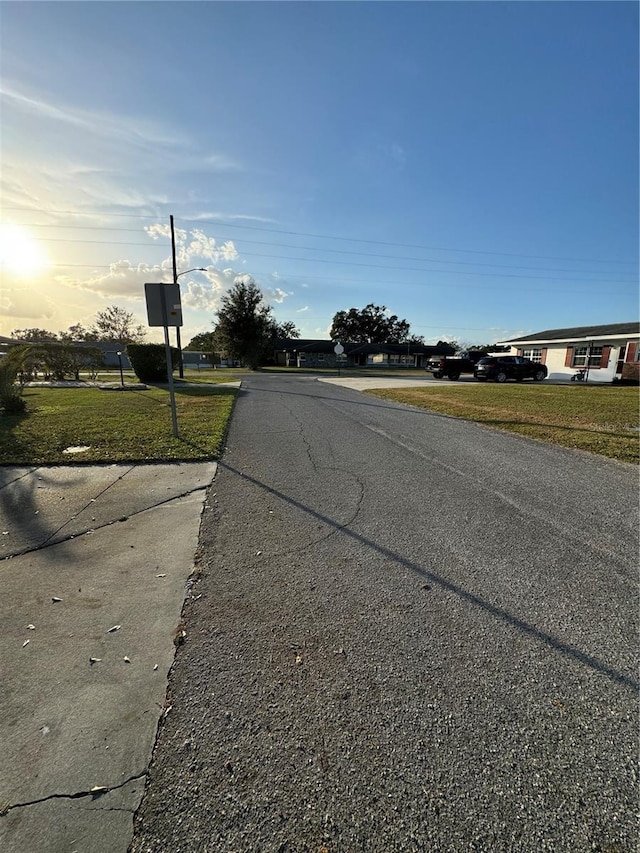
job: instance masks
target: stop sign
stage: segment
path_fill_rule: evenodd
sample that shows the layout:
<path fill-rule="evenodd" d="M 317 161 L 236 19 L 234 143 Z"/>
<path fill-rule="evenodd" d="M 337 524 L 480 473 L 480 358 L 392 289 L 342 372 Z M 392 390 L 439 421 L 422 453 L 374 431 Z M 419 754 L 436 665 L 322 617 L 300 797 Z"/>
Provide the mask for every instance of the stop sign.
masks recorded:
<path fill-rule="evenodd" d="M 334 347 L 334 351 L 337 355 L 341 355 L 344 351 L 344 347 L 338 342 Z"/>

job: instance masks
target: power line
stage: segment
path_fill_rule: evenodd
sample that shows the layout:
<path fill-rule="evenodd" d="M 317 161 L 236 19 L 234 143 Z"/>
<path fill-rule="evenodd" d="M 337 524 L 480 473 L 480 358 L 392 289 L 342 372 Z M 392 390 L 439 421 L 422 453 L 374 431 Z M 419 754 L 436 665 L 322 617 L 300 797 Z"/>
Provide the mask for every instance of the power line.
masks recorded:
<path fill-rule="evenodd" d="M 401 267 L 386 265 L 364 263 L 351 261 L 346 265 L 376 269 L 395 269 L 399 274 L 405 272 L 416 272 L 432 274 L 461 275 L 497 278 L 510 278 L 534 280 L 547 280 L 551 278 L 561 281 L 588 281 L 603 284 L 631 284 L 631 280 L 610 280 L 575 278 L 567 278 L 556 276 L 539 276 L 499 273 L 489 273 L 454 270 L 428 269 L 415 267 Z M 345 265 L 343 261 L 324 259 L 312 259 L 298 258 L 281 255 L 273 255 L 262 253 L 242 252 L 242 256 L 266 258 L 282 261 L 282 260 L 339 265 Z"/>
<path fill-rule="evenodd" d="M 511 278 L 527 280 L 539 280 L 546 281 L 550 280 L 605 285 L 625 285 L 633 283 L 629 280 L 593 279 L 582 277 L 537 276 L 529 275 L 478 272 L 455 270 L 430 269 L 414 267 L 400 267 L 385 265 L 369 264 L 357 262 L 351 262 L 347 266 L 353 266 L 377 269 L 389 269 L 396 270 L 399 274 L 405 272 L 416 272 L 431 275 L 460 275 L 476 277 L 503 278 Z M 307 259 L 260 253 L 249 253 L 245 252 L 241 254 L 251 257 L 267 258 L 278 260 L 304 261 Z M 48 266 L 58 267 L 110 268 L 113 264 L 94 265 L 90 264 L 65 264 L 55 263 Z M 339 265 L 343 262 L 324 259 L 318 259 L 310 262 Z M 296 273 L 299 278 L 308 278 L 312 276 Z M 254 274 L 270 275 L 272 273 L 261 273 L 255 272 Z M 345 282 L 343 278 L 333 279 Z M 397 280 L 389 283 L 398 284 Z M 313 276 L 317 278 L 325 278 L 322 276 Z M 238 271 L 237 275 L 244 275 Z"/>
<path fill-rule="evenodd" d="M 245 243 L 286 248 L 302 251 L 328 252 L 340 254 L 351 254 L 368 257 L 383 258 L 400 261 L 415 261 L 427 263 L 443 263 L 470 266 L 478 266 L 505 269 L 522 269 L 540 272 L 561 272 L 578 273 L 582 276 L 606 276 L 612 274 L 605 271 L 590 271 L 560 268 L 533 267 L 477 262 L 449 261 L 430 258 L 418 258 L 360 252 L 346 250 L 318 249 L 311 247 L 301 247 L 285 244 L 246 240 Z M 126 246 L 134 246 L 150 248 L 165 251 L 166 247 L 161 243 L 152 243 L 129 241 L 75 240 L 77 239 L 39 237 L 40 242 L 66 243 L 100 245 L 117 247 Z M 243 252 L 239 254 L 257 257 L 267 257 L 280 259 L 304 261 L 312 263 L 339 263 L 331 260 L 265 255 L 258 253 Z M 454 270 L 433 270 L 425 269 L 424 272 L 447 272 L 455 274 L 501 275 L 497 273 L 476 273 Z M 371 266 L 375 268 L 396 268 L 382 265 L 359 264 L 355 262 L 346 262 L 347 265 L 358 265 Z M 416 271 L 417 268 L 400 267 L 399 272 L 404 269 Z M 210 235 L 204 235 L 211 239 L 220 239 Z M 560 280 L 579 280 L 573 278 Z M 599 281 L 599 279 L 586 279 L 588 280 Z M 547 276 L 541 276 L 537 278 L 547 278 Z"/>
<path fill-rule="evenodd" d="M 363 280 L 315 275 L 300 275 L 300 279 L 319 279 L 323 281 L 334 281 L 346 284 L 372 284 L 371 279 Z M 51 263 L 48 267 L 73 268 L 82 268 L 96 270 L 104 269 L 109 270 L 115 264 L 77 264 Z M 575 289 L 570 289 L 554 287 L 548 288 L 537 287 L 535 293 L 544 292 L 579 294 L 585 292 L 585 288 Z M 556 280 L 599 286 L 606 283 L 599 280 L 565 279 Z M 438 287 L 438 282 L 415 282 L 407 286 L 416 287 Z M 470 275 L 475 275 L 471 272 L 449 271 L 439 271 L 417 270 L 421 272 Z M 247 274 L 269 278 L 273 272 L 255 270 Z M 385 284 L 398 287 L 398 279 L 395 280 L 376 280 L 375 285 Z M 535 278 L 548 282 L 548 277 L 523 276 L 515 275 L 507 277 L 525 279 Z M 626 285 L 630 282 L 607 280 L 606 285 Z M 144 264 L 131 264 L 129 270 L 134 272 L 136 267 Z M 493 288 L 489 285 L 483 285 L 483 290 L 492 289 L 498 290 L 502 288 Z M 456 285 L 460 287 L 474 287 L 473 283 Z M 478 273 L 477 275 L 490 276 L 490 273 Z M 241 276 L 246 274 L 241 272 L 236 272 L 236 276 Z M 149 269 L 150 274 L 156 270 Z M 278 278 L 273 284 L 277 286 Z M 287 284 L 284 278 L 281 283 Z M 404 271 L 412 271 L 409 267 Z M 506 277 L 501 274 L 496 277 Z M 387 267 L 394 270 L 396 267 Z M 170 273 L 168 269 L 163 272 Z"/>
<path fill-rule="evenodd" d="M 465 254 L 476 254 L 544 260 L 554 260 L 589 263 L 610 263 L 636 266 L 638 261 L 624 261 L 611 259 L 579 258 L 563 256 L 547 256 L 519 253 L 432 246 L 420 244 L 410 244 L 370 239 L 318 234 L 281 229 L 267 228 L 263 226 L 237 224 L 214 218 L 204 219 L 192 219 L 175 217 L 176 221 L 198 225 L 209 224 L 219 225 L 224 227 L 273 233 L 355 243 L 433 251 L 455 252 Z M 47 214 L 99 217 L 116 217 L 134 219 L 152 219 L 157 221 L 161 219 L 161 215 L 155 215 L 112 213 L 95 213 L 64 210 L 48 210 L 43 212 Z M 9 206 L 2 209 L 9 211 L 28 211 L 33 212 L 33 208 Z M 39 225 L 33 224 L 28 227 L 47 227 L 58 228 L 75 226 L 47 225 Z M 106 225 L 104 230 L 136 230 L 134 229 L 110 229 Z"/>
<path fill-rule="evenodd" d="M 535 272 L 561 272 L 578 273 L 584 276 L 601 276 L 616 275 L 605 270 L 585 270 L 550 267 L 531 267 L 512 264 L 492 264 L 479 261 L 451 261 L 435 258 L 424 258 L 404 257 L 397 255 L 372 254 L 368 252 L 359 252 L 347 249 L 330 249 L 316 248 L 312 246 L 294 246 L 289 243 L 269 243 L 257 240 L 244 240 L 251 245 L 266 246 L 274 246 L 278 248 L 293 249 L 298 251 L 327 252 L 342 255 L 356 255 L 365 257 L 382 258 L 398 261 L 416 261 L 425 263 L 444 264 L 454 264 L 458 266 L 480 267 L 488 267 L 496 269 L 512 269 L 531 270 Z M 81 240 L 52 237 L 37 237 L 41 242 L 56 243 L 68 243 L 118 247 L 123 246 L 141 246 L 148 248 L 165 251 L 164 243 L 143 243 L 135 241 Z M 314 263 L 324 263 L 323 258 L 282 258 L 288 260 L 295 260 L 308 261 Z M 258 253 L 242 252 L 240 254 L 256 257 L 276 257 L 272 255 L 262 255 Z M 208 239 L 220 241 L 222 238 L 209 234 L 204 234 Z M 117 229 L 116 230 L 137 232 L 137 229 Z"/>
<path fill-rule="evenodd" d="M 233 228 L 264 231 L 265 232 L 307 237 L 377 245 L 384 245 L 392 247 L 410 248 L 431 251 L 443 251 L 463 253 L 495 255 L 548 260 L 565 260 L 577 262 L 596 263 L 637 264 L 637 261 L 628 261 L 576 258 L 556 256 L 545 256 L 477 250 L 464 249 L 458 248 L 429 246 L 417 244 L 396 243 L 387 241 L 345 237 L 334 235 L 325 235 L 276 229 L 265 228 L 260 226 L 253 226 L 233 224 L 214 219 L 210 220 L 202 219 L 196 220 L 176 218 L 176 221 L 191 223 L 207 223 L 220 225 Z"/>

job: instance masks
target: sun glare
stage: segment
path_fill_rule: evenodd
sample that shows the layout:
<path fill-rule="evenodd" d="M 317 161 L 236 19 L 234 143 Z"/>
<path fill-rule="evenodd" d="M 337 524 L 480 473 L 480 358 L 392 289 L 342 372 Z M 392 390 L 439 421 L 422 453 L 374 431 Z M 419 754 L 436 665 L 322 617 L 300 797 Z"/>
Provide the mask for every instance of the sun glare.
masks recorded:
<path fill-rule="evenodd" d="M 43 270 L 48 265 L 48 258 L 36 239 L 32 237 L 28 230 L 21 226 L 10 224 L 1 224 L 0 229 L 0 265 L 3 270 L 19 276 L 33 275 Z"/>

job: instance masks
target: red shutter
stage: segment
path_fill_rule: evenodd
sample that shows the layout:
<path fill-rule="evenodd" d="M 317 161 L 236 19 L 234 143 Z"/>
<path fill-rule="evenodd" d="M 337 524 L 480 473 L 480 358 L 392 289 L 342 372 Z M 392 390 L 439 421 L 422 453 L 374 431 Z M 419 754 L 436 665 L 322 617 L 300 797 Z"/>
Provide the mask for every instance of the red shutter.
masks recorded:
<path fill-rule="evenodd" d="M 542 364 L 546 364 L 547 350 L 547 348 L 542 348 L 541 353 L 541 359 L 540 363 Z"/>
<path fill-rule="evenodd" d="M 572 347 L 567 347 L 566 353 L 565 364 L 566 367 L 572 367 L 574 348 Z"/>
<path fill-rule="evenodd" d="M 627 350 L 626 358 L 626 362 L 634 362 L 636 357 L 637 343 L 629 342 Z"/>
<path fill-rule="evenodd" d="M 610 346 L 603 346 L 600 364 L 597 366 L 601 368 L 605 368 L 608 366 L 612 347 Z"/>

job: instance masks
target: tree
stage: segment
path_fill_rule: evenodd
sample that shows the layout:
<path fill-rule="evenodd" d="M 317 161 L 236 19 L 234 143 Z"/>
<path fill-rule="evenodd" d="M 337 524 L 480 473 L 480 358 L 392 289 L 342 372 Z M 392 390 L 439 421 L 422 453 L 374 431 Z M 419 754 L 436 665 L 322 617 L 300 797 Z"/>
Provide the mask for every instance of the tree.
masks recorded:
<path fill-rule="evenodd" d="M 67 375 L 79 380 L 81 370 L 88 370 L 94 377 L 99 367 L 104 365 L 104 354 L 101 349 L 89 346 L 79 346 L 69 341 L 62 341 L 58 342 L 43 342 L 32 348 L 28 359 L 33 367 L 42 371 L 46 377 L 50 377 L 56 380 L 64 380 Z"/>
<path fill-rule="evenodd" d="M 95 327 L 86 328 L 80 323 L 72 325 L 65 331 L 59 333 L 60 340 L 67 341 L 97 341 L 99 338 L 99 333 Z"/>
<path fill-rule="evenodd" d="M 57 333 L 38 328 L 30 328 L 26 329 L 16 329 L 11 332 L 11 337 L 23 341 L 44 341 L 57 340 L 58 336 Z"/>
<path fill-rule="evenodd" d="M 220 361 L 220 355 L 224 355 L 224 346 L 216 327 L 213 331 L 200 333 L 194 336 L 184 349 L 190 351 L 204 352 L 209 358 L 211 364 L 218 364 Z"/>
<path fill-rule="evenodd" d="M 184 348 L 186 351 L 206 352 L 205 353 L 213 352 L 216 345 L 216 330 L 200 333 L 194 336 Z"/>
<path fill-rule="evenodd" d="M 495 343 L 484 343 L 478 344 L 465 341 L 460 341 L 456 346 L 457 351 L 470 351 L 497 352 L 510 352 L 510 345 L 499 345 Z"/>
<path fill-rule="evenodd" d="M 286 321 L 280 324 L 274 321 L 273 320 L 272 329 L 272 336 L 274 340 L 283 339 L 300 339 L 300 332 L 293 321 Z"/>
<path fill-rule="evenodd" d="M 135 319 L 132 313 L 116 305 L 112 305 L 96 314 L 95 329 L 98 340 L 118 342 L 122 348 L 129 343 L 138 343 L 142 341 L 146 334 L 144 326 L 135 324 Z"/>
<path fill-rule="evenodd" d="M 401 320 L 395 315 L 388 315 L 386 306 L 377 306 L 371 303 L 362 309 L 352 308 L 346 311 L 339 311 L 334 315 L 330 332 L 331 339 L 356 343 L 394 343 L 421 342 L 423 340 L 410 336 L 410 324 L 405 320 Z"/>
<path fill-rule="evenodd" d="M 253 280 L 249 278 L 247 282 L 239 281 L 222 297 L 221 306 L 217 313 L 218 323 L 215 332 L 221 350 L 231 357 L 238 360 L 244 365 L 256 370 L 270 348 L 272 325 L 271 308 L 264 303 L 262 293 Z"/>

